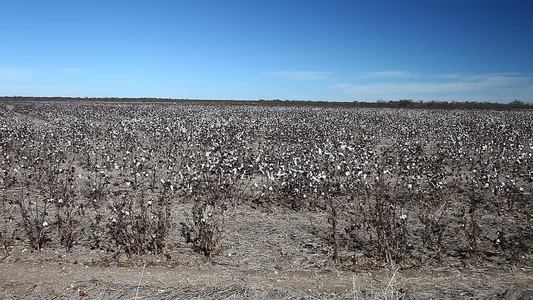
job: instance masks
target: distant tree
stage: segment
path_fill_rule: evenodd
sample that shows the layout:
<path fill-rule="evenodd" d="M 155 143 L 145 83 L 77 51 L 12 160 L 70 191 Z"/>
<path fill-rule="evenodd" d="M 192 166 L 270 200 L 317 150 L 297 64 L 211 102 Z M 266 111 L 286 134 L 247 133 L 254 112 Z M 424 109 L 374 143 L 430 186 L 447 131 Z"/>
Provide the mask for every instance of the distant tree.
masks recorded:
<path fill-rule="evenodd" d="M 509 106 L 515 108 L 519 108 L 527 106 L 528 105 L 524 102 L 516 98 L 515 97 L 515 101 L 514 99 L 510 104 L 509 102 Z"/>
<path fill-rule="evenodd" d="M 408 107 L 413 105 L 414 104 L 413 100 L 409 99 L 403 99 L 399 101 L 398 100 L 398 105 L 401 107 Z"/>

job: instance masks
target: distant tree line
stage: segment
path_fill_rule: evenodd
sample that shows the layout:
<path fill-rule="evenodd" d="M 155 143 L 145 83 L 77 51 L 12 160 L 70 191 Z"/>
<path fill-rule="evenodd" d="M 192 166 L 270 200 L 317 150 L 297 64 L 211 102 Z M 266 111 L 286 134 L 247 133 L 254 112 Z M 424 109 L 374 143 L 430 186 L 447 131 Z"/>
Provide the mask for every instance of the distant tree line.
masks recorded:
<path fill-rule="evenodd" d="M 102 102 L 139 102 L 162 103 L 212 104 L 221 105 L 249 105 L 282 106 L 305 106 L 328 107 L 376 107 L 399 108 L 425 108 L 448 109 L 496 109 L 500 110 L 511 109 L 533 109 L 533 103 L 527 103 L 518 99 L 508 103 L 469 101 L 416 101 L 408 99 L 385 101 L 381 100 L 375 101 L 358 101 L 348 102 L 326 101 L 290 100 L 278 100 L 280 99 L 268 100 L 263 99 L 257 100 L 214 100 L 192 99 L 154 98 L 149 97 L 133 98 L 107 97 L 89 98 L 91 97 L 37 97 L 15 96 L 5 96 L 0 98 L 0 102 L 19 101 L 17 102 L 32 101 L 79 101 Z"/>
<path fill-rule="evenodd" d="M 414 101 L 410 99 L 404 99 L 397 101 L 377 101 L 378 106 L 393 107 L 429 108 L 458 109 L 533 109 L 533 104 L 524 102 L 520 100 L 516 99 L 509 103 L 488 102 L 488 101 L 483 102 L 473 101 L 426 101 L 428 102 L 420 101 Z"/>

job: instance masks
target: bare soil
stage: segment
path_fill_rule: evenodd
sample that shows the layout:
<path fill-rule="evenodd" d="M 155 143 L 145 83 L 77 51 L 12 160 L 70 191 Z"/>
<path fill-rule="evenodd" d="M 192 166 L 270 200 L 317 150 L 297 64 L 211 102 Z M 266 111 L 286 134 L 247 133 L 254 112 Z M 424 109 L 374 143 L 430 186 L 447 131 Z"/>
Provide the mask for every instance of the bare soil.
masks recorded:
<path fill-rule="evenodd" d="M 393 286 L 388 288 L 391 274 L 386 271 L 358 273 L 343 271 L 320 272 L 312 271 L 258 271 L 230 268 L 225 266 L 208 264 L 200 268 L 180 266 L 175 267 L 152 266 L 144 268 L 139 266 L 133 267 L 93 267 L 55 262 L 36 263 L 4 263 L 4 271 L 0 276 L 4 292 L 0 296 L 5 299 L 364 299 L 368 298 L 403 299 L 529 299 L 533 296 L 531 270 L 518 270 L 511 272 L 481 269 L 473 270 L 449 270 L 399 271 L 393 279 Z"/>
<path fill-rule="evenodd" d="M 457 262 L 450 261 L 448 266 L 429 266 L 399 269 L 389 266 L 376 269 L 352 269 L 348 266 L 333 263 L 329 253 L 319 250 L 326 241 L 319 240 L 311 231 L 326 225 L 324 213 L 296 213 L 288 211 L 265 212 L 259 209 L 242 208 L 228 210 L 225 221 L 224 250 L 210 262 L 177 240 L 167 257 L 152 255 L 125 257 L 115 260 L 112 253 L 90 250 L 85 247 L 74 247 L 70 254 L 60 248 L 46 247 L 41 252 L 31 251 L 20 240 L 8 256 L 3 257 L 1 262 L 0 285 L 3 291 L 0 295 L 2 299 L 531 299 L 533 295 L 533 271 L 532 267 L 491 264 L 477 265 L 461 265 Z"/>

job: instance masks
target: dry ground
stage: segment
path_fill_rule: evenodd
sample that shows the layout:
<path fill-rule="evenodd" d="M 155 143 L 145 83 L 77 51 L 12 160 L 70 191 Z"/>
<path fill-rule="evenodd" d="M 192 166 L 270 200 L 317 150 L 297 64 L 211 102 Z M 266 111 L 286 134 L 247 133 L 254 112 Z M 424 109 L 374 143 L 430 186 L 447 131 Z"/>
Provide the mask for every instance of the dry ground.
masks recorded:
<path fill-rule="evenodd" d="M 0 276 L 3 283 L 3 291 L 0 296 L 7 299 L 213 299 L 399 299 L 529 299 L 533 297 L 531 269 L 508 272 L 482 269 L 472 270 L 434 270 L 400 271 L 392 278 L 391 273 L 383 271 L 358 273 L 343 271 L 317 272 L 311 271 L 256 271 L 231 268 L 219 265 L 206 265 L 202 267 L 170 267 L 154 266 L 143 268 L 138 266 L 134 267 L 92 267 L 76 264 L 48 263 L 3 263 L 4 271 Z M 388 289 L 391 278 L 393 282 Z"/>
<path fill-rule="evenodd" d="M 267 213 L 259 209 L 243 208 L 230 209 L 226 217 L 223 245 L 230 245 L 212 262 L 208 262 L 180 240 L 174 241 L 169 257 L 147 256 L 127 258 L 123 257 L 117 262 L 110 253 L 89 250 L 85 247 L 75 247 L 72 253 L 66 253 L 60 248 L 47 247 L 41 252 L 32 252 L 20 241 L 10 254 L 2 259 L 0 276 L 1 298 L 6 299 L 529 299 L 533 298 L 533 268 L 525 266 L 514 266 L 486 263 L 479 265 L 460 265 L 453 260 L 444 266 L 434 267 L 427 265 L 421 267 L 395 270 L 391 265 L 377 269 L 351 269 L 344 264 L 336 265 L 331 261 L 330 253 L 321 249 L 321 243 L 326 243 L 311 232 L 328 226 L 323 213 L 296 213 L 288 211 L 278 211 Z"/>

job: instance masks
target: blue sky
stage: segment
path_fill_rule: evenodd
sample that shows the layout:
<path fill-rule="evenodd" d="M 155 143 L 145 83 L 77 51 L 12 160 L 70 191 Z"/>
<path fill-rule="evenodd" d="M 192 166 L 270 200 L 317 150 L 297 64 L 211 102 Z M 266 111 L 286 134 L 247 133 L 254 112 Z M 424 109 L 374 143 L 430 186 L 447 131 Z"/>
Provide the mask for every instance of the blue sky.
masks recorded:
<path fill-rule="evenodd" d="M 467 100 L 509 102 L 516 98 L 533 103 L 533 0 L 471 0 L 315 1 L 198 0 L 194 1 L 81 0 L 55 1 L 1 0 L 0 7 L 0 95 L 106 97 L 148 97 L 214 99 L 286 99 L 340 101 L 361 101 L 410 99 L 419 100 Z"/>

